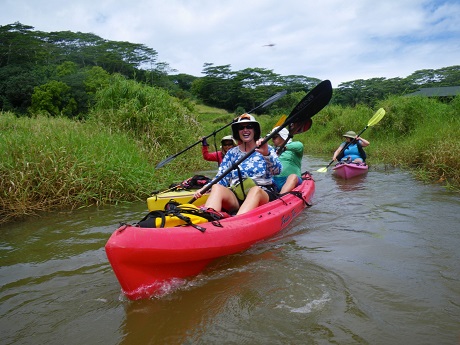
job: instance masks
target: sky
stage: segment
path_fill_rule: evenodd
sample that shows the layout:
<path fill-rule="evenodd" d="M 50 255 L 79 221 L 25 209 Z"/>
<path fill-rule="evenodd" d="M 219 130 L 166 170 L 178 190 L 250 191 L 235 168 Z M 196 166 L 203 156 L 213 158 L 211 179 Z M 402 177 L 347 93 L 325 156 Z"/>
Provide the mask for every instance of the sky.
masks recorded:
<path fill-rule="evenodd" d="M 248 68 L 264 68 L 280 75 L 300 75 L 321 79 L 329 79 L 335 88 L 342 83 L 359 79 L 407 77 L 415 71 L 460 65 L 460 0 L 277 0 L 75 0 L 71 1 L 55 0 L 0 0 L 0 26 L 17 22 L 34 27 L 38 32 L 67 31 L 91 33 L 108 40 L 144 44 L 158 53 L 158 62 L 166 62 L 174 71 L 201 77 L 204 63 L 211 63 L 216 66 L 229 65 L 232 72 Z"/>

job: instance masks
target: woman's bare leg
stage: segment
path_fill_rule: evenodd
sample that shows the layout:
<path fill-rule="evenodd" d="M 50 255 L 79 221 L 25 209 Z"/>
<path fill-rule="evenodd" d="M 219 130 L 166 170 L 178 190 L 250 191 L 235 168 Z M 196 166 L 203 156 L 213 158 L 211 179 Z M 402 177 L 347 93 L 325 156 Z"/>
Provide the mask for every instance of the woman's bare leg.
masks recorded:
<path fill-rule="evenodd" d="M 205 204 L 206 207 L 211 208 L 217 211 L 221 211 L 224 209 L 229 212 L 237 210 L 239 206 L 238 200 L 231 190 L 219 184 L 216 184 L 212 186 L 211 192 Z"/>
<path fill-rule="evenodd" d="M 269 202 L 269 197 L 267 193 L 259 187 L 252 187 L 249 191 L 245 200 L 241 206 L 237 213 L 237 215 L 243 214 L 261 205 L 263 205 Z"/>

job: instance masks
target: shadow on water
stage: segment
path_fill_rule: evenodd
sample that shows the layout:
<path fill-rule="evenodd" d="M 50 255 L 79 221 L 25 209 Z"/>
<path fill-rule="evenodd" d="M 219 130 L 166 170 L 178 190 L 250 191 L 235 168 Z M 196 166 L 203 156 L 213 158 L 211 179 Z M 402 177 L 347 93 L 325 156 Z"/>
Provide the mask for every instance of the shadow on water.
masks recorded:
<path fill-rule="evenodd" d="M 420 184 L 405 172 L 373 168 L 366 175 L 346 181 L 334 178 L 331 174 L 314 172 L 326 162 L 306 156 L 303 164 L 314 174 L 316 192 L 312 206 L 293 222 L 286 231 L 241 253 L 217 260 L 198 276 L 187 280 L 177 289 L 159 299 L 128 301 L 120 292 L 120 287 L 106 258 L 104 245 L 119 223 L 140 220 L 147 210 L 145 203 L 55 213 L 0 228 L 0 326 L 3 344 L 79 344 L 83 343 L 98 344 L 287 344 L 332 343 L 349 344 L 454 344 L 459 342 L 460 306 L 460 234 L 458 230 L 460 197 L 437 186 Z"/>

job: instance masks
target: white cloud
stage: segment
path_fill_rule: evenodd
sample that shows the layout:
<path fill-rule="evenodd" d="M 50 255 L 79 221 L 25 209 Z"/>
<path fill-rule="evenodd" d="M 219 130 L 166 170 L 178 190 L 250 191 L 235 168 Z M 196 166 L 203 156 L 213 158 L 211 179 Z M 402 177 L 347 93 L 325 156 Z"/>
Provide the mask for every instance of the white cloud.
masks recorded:
<path fill-rule="evenodd" d="M 1 0 L 0 25 L 6 25 L 18 21 L 41 31 L 70 31 L 91 32 L 106 39 L 144 44 L 158 52 L 159 60 L 166 62 L 179 72 L 200 76 L 204 62 L 209 62 L 218 65 L 230 65 L 233 70 L 258 67 L 272 70 L 281 75 L 301 75 L 331 80 L 334 86 L 347 81 L 377 77 L 404 77 L 420 69 L 433 69 L 460 64 L 460 5 L 457 1 L 415 0 L 390 0 L 384 1 L 362 0 L 339 0 L 307 1 L 287 0 L 283 2 L 271 0 L 193 0 L 146 0 L 136 1 L 112 0 L 64 2 L 60 0 Z M 276 44 L 271 47 L 266 44 Z"/>

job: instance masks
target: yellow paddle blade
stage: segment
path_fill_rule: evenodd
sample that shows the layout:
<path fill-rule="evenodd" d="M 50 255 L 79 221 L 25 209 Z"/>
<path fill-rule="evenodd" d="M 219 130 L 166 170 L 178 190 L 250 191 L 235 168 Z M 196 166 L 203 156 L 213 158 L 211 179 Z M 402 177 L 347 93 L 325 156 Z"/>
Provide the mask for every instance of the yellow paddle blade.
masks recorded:
<path fill-rule="evenodd" d="M 382 108 L 380 108 L 369 121 L 368 124 L 368 126 L 372 126 L 378 123 L 383 118 L 385 114 L 385 110 Z"/>
<path fill-rule="evenodd" d="M 327 172 L 327 169 L 328 168 L 324 167 L 317 170 L 317 172 L 319 172 L 323 173 Z"/>
<path fill-rule="evenodd" d="M 281 117 L 274 126 L 273 128 L 278 127 L 283 124 L 286 120 L 287 119 L 287 115 L 282 115 Z"/>

